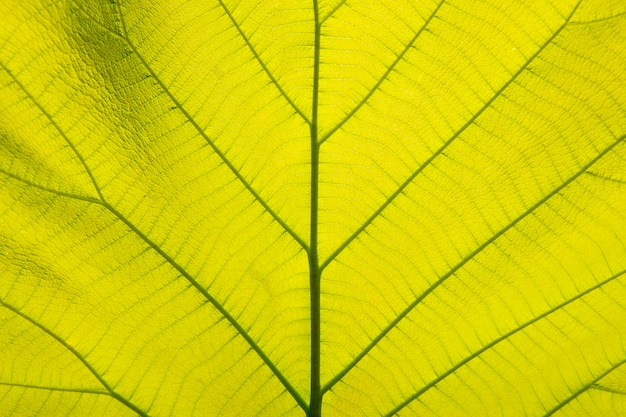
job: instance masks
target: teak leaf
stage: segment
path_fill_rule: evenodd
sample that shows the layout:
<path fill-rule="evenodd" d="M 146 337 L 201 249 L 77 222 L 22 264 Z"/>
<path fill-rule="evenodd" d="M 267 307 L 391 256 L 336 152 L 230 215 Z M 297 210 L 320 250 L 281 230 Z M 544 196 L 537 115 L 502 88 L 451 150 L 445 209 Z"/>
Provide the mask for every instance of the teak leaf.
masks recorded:
<path fill-rule="evenodd" d="M 625 416 L 626 410 L 626 4 L 623 0 L 434 0 L 6 0 L 0 3 L 0 416 L 349 416 Z"/>

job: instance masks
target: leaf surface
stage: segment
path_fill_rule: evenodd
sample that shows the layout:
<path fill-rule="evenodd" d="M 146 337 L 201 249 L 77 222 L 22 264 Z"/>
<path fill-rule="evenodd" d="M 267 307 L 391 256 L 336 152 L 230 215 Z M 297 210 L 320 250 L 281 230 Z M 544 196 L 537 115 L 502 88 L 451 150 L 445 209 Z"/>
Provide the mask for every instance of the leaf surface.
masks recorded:
<path fill-rule="evenodd" d="M 0 6 L 0 414 L 10 416 L 552 416 L 624 415 L 626 411 L 626 142 L 626 8 L 622 1 L 573 0 L 517 2 L 411 1 L 269 1 L 11 0 Z"/>

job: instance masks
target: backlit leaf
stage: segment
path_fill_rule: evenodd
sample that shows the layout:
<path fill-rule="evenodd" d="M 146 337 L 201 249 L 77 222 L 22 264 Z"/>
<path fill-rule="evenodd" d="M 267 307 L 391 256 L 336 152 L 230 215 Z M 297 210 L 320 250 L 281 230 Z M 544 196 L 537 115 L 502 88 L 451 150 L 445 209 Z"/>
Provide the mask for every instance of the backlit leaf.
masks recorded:
<path fill-rule="evenodd" d="M 436 1 L 392 0 L 4 0 L 0 5 L 0 416 L 624 416 L 626 412 L 626 5 L 622 0 Z"/>

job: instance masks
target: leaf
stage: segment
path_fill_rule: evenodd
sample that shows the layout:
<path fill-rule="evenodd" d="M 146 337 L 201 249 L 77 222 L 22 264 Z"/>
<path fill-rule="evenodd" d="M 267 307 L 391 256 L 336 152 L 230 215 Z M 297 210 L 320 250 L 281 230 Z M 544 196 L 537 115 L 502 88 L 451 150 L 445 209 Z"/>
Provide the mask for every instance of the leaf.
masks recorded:
<path fill-rule="evenodd" d="M 10 0 L 0 4 L 0 414 L 8 416 L 584 416 L 626 415 L 626 272 L 626 8 L 621 0 L 494 2 L 379 0 L 250 1 Z"/>

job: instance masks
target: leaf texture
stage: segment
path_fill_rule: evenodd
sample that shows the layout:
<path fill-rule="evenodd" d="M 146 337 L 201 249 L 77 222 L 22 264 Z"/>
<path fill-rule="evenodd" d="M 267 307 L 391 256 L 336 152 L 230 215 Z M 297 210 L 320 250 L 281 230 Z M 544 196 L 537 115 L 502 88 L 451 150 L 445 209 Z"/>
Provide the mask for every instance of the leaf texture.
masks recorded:
<path fill-rule="evenodd" d="M 620 0 L 455 1 L 363 0 L 162 0 L 8 0 L 0 8 L 0 416 L 621 416 L 626 414 L 626 8 Z"/>

